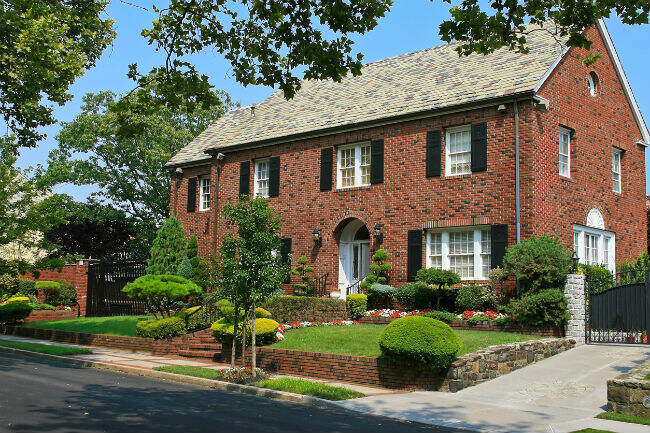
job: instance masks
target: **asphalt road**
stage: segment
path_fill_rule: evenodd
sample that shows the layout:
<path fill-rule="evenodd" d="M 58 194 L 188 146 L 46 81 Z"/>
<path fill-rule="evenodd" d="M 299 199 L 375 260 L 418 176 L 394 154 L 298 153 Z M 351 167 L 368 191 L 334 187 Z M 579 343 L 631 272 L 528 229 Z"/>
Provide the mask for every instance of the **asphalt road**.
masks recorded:
<path fill-rule="evenodd" d="M 324 409 L 241 394 L 167 382 L 155 379 L 73 366 L 0 352 L 0 432 L 157 432 L 265 432 L 458 432 L 453 429 L 441 428 L 357 413 L 341 409 Z"/>

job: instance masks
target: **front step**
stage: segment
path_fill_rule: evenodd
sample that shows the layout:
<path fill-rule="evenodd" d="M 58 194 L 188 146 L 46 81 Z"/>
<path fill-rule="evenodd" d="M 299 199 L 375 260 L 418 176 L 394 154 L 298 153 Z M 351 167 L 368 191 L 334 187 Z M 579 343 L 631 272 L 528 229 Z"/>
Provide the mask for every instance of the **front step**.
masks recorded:
<path fill-rule="evenodd" d="M 186 350 L 179 350 L 178 353 L 179 356 L 193 358 L 201 358 L 205 359 L 214 360 L 219 354 L 220 356 L 220 351 L 208 350 L 198 350 L 188 349 Z"/>
<path fill-rule="evenodd" d="M 217 343 L 211 342 L 213 343 L 190 343 L 189 345 L 189 349 L 192 350 L 216 351 L 221 351 L 221 345 Z"/>

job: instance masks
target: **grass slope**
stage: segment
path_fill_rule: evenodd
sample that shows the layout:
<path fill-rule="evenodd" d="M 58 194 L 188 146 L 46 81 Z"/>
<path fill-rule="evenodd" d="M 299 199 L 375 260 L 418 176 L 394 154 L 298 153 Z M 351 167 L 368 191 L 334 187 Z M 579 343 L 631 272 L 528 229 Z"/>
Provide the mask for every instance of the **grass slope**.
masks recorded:
<path fill-rule="evenodd" d="M 124 336 L 135 336 L 136 330 L 136 325 L 140 317 L 145 316 L 114 316 L 112 317 L 91 317 L 50 321 L 29 322 L 23 326 L 27 327 L 88 333 Z"/>
<path fill-rule="evenodd" d="M 63 356 L 65 355 L 82 354 L 92 354 L 91 350 L 83 348 L 67 347 L 34 343 L 2 340 L 1 340 L 0 341 L 0 346 L 47 354 Z"/>
<path fill-rule="evenodd" d="M 288 378 L 281 378 L 277 379 L 270 379 L 253 383 L 250 385 L 264 388 L 312 396 L 333 401 L 364 397 L 363 393 L 345 388 L 333 386 L 317 382 L 307 380 Z"/>
<path fill-rule="evenodd" d="M 381 354 L 377 341 L 379 335 L 386 325 L 357 325 L 353 326 L 331 326 L 311 327 L 286 330 L 285 339 L 272 345 L 272 347 L 279 348 L 353 355 L 358 356 L 371 356 L 375 357 Z M 459 356 L 488 346 L 542 338 L 541 337 L 511 333 L 468 330 L 454 330 L 463 343 Z"/>
<path fill-rule="evenodd" d="M 596 418 L 616 421 L 646 425 L 650 425 L 650 418 L 622 414 L 614 412 L 604 412 L 596 416 Z"/>

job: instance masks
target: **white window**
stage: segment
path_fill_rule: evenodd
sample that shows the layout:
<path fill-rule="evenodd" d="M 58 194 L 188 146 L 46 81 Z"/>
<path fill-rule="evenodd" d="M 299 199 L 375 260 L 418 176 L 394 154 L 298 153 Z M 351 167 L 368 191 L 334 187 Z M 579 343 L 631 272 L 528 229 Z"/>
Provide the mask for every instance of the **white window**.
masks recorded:
<path fill-rule="evenodd" d="M 471 127 L 469 125 L 460 127 L 450 128 L 446 130 L 446 176 L 452 176 L 471 173 Z"/>
<path fill-rule="evenodd" d="M 614 149 L 612 152 L 612 185 L 613 191 L 620 194 L 622 190 L 621 185 L 621 159 L 622 151 L 618 149 Z"/>
<path fill-rule="evenodd" d="M 427 267 L 432 267 L 454 271 L 464 280 L 483 280 L 489 278 L 491 251 L 491 237 L 489 228 L 471 228 L 444 230 L 430 230 L 427 235 Z"/>
<path fill-rule="evenodd" d="M 589 73 L 588 78 L 588 83 L 589 91 L 591 96 L 596 96 L 598 89 L 599 80 L 597 74 L 593 71 Z"/>
<path fill-rule="evenodd" d="M 199 210 L 201 211 L 210 210 L 211 183 L 210 176 L 200 177 L 200 199 Z"/>
<path fill-rule="evenodd" d="M 338 166 L 337 187 L 340 189 L 353 187 L 370 185 L 371 157 L 371 148 L 369 143 L 352 145 L 340 147 L 338 151 Z"/>
<path fill-rule="evenodd" d="M 269 197 L 269 159 L 264 159 L 255 161 L 254 193 L 255 198 L 264 198 Z"/>
<path fill-rule="evenodd" d="M 575 225 L 573 234 L 574 242 L 574 250 L 578 256 L 580 263 L 588 265 L 600 265 L 604 266 L 612 272 L 615 272 L 615 236 L 612 232 L 585 226 Z"/>
<path fill-rule="evenodd" d="M 560 128 L 559 135 L 559 175 L 566 177 L 570 177 L 570 149 L 571 133 L 568 129 Z"/>

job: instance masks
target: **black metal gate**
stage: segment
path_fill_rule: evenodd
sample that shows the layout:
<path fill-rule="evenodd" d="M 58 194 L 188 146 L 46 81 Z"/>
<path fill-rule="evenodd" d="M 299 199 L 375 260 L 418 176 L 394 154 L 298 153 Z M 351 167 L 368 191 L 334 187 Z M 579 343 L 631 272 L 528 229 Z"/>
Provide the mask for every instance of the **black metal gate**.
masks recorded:
<path fill-rule="evenodd" d="M 592 277 L 587 280 L 586 301 L 586 342 L 591 343 L 616 343 L 647 344 L 650 331 L 650 269 L 633 269 L 618 273 L 614 278 Z"/>
<path fill-rule="evenodd" d="M 111 262 L 99 261 L 89 263 L 87 294 L 87 316 L 111 316 L 145 314 L 146 304 L 132 300 L 122 290 L 126 284 L 146 274 L 146 261 L 117 261 Z"/>

